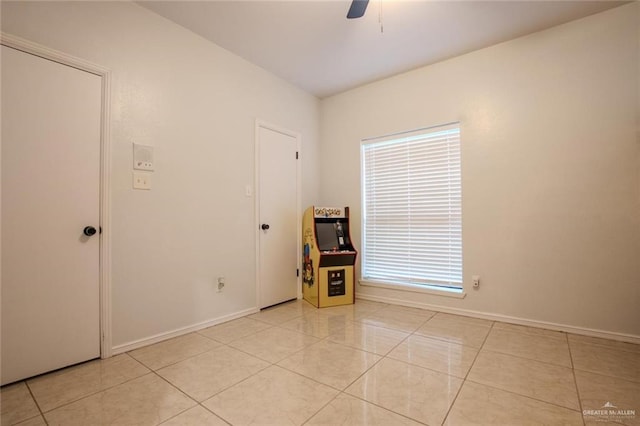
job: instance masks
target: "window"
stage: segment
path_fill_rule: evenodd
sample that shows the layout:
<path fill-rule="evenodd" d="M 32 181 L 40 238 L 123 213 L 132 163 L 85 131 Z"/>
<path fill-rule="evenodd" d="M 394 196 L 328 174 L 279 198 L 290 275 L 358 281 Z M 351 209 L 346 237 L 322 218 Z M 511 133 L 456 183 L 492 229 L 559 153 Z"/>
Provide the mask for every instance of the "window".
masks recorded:
<path fill-rule="evenodd" d="M 363 226 L 362 277 L 364 282 L 427 288 L 434 286 L 460 291 L 462 287 L 461 188 L 460 133 L 459 123 L 383 137 L 364 140 L 361 147 L 362 153 Z"/>

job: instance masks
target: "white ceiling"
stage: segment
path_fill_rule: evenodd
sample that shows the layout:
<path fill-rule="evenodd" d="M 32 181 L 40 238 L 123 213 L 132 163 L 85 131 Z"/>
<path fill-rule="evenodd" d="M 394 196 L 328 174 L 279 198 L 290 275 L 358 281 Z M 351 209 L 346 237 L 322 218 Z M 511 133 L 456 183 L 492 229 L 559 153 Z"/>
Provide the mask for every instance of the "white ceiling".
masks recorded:
<path fill-rule="evenodd" d="M 599 12 L 626 3 L 621 1 L 429 1 L 370 0 L 365 17 L 349 21 L 345 17 L 351 1 L 342 0 L 254 1 L 181 1 L 140 1 L 139 4 L 183 26 L 312 94 L 322 98 L 376 80 L 459 55 Z M 379 22 L 380 11 L 383 31 Z"/>

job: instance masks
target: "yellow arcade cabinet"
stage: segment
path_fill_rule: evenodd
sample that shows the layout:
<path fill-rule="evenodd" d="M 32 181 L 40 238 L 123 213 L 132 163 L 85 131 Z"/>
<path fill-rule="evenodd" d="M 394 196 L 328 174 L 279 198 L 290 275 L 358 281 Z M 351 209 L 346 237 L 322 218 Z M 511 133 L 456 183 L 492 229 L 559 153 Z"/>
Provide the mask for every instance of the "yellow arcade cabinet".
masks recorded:
<path fill-rule="evenodd" d="M 349 208 L 319 207 L 311 206 L 305 212 L 303 218 L 303 263 L 302 267 L 303 275 L 303 298 L 318 308 L 341 305 L 353 304 L 355 297 L 354 283 L 355 279 L 355 265 L 357 253 L 351 242 L 349 227 Z"/>

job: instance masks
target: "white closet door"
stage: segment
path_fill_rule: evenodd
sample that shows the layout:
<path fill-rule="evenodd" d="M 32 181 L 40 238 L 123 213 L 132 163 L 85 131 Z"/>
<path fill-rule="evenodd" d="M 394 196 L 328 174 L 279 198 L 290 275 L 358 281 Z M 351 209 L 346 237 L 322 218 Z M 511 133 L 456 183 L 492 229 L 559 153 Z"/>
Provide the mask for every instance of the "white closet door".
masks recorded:
<path fill-rule="evenodd" d="M 99 266 L 100 143 L 102 82 L 99 76 L 13 49 L 2 45 L 2 136 L 2 349 L 2 385 L 11 382 L 100 356 Z M 92 227 L 98 232 L 90 237 L 83 233 L 84 227 Z"/>

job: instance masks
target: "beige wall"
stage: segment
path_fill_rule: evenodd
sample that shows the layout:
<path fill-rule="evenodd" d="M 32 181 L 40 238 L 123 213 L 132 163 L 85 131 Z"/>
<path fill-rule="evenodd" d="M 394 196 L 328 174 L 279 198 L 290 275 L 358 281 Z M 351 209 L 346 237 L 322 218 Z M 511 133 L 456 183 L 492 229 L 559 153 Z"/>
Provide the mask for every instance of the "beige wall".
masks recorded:
<path fill-rule="evenodd" d="M 255 265 L 254 199 L 245 197 L 245 185 L 254 183 L 254 122 L 257 117 L 302 134 L 303 205 L 313 204 L 318 190 L 316 177 L 319 107 L 317 99 L 215 45 L 135 4 L 122 2 L 16 3 L 2 2 L 2 30 L 109 68 L 112 72 L 112 244 L 113 345 L 118 346 L 256 307 Z M 133 191 L 132 186 L 132 142 L 155 146 L 155 168 L 152 191 Z M 227 278 L 223 293 L 216 293 L 215 279 L 221 275 Z"/>
<path fill-rule="evenodd" d="M 360 139 L 460 120 L 462 133 L 464 287 L 468 294 L 462 299 L 360 286 L 358 295 L 418 305 L 472 311 L 486 314 L 640 336 L 640 227 L 639 52 L 640 5 L 635 3 L 368 85 L 323 100 L 321 106 L 321 205 L 351 205 L 355 225 L 353 236 L 359 248 L 361 203 L 359 149 Z M 477 292 L 470 288 L 471 275 L 481 275 L 481 287 Z"/>
<path fill-rule="evenodd" d="M 482 288 L 460 299 L 361 287 L 358 294 L 426 306 L 435 306 L 640 336 L 640 169 L 640 144 L 638 140 L 640 11 L 637 3 L 372 84 L 320 101 L 188 31 L 136 5 L 122 2 L 2 3 L 2 30 L 112 69 L 113 343 L 118 346 L 255 307 L 253 199 L 244 197 L 244 185 L 253 183 L 253 131 L 256 117 L 303 133 L 303 204 L 351 205 L 355 224 L 360 220 L 359 140 L 363 138 L 457 120 L 461 120 L 463 141 L 464 277 L 467 288 L 472 274 L 482 275 Z M 151 192 L 131 190 L 132 142 L 154 145 L 156 168 Z M 227 283 L 224 293 L 215 293 L 214 279 L 225 274 Z M 359 241 L 359 226 L 354 226 L 354 237 Z"/>

